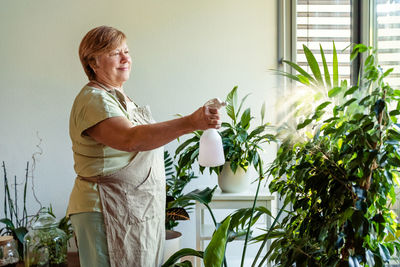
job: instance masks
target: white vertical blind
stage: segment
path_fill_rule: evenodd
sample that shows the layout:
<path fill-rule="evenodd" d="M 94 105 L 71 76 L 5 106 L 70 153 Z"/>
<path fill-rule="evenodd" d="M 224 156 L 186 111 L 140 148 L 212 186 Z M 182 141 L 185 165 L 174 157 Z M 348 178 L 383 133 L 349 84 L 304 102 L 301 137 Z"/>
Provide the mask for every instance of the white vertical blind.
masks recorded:
<path fill-rule="evenodd" d="M 341 51 L 351 43 L 351 0 L 298 0 L 296 7 L 296 60 L 298 64 L 304 68 L 307 64 L 303 49 L 303 44 L 307 46 L 315 55 L 318 62 L 322 62 L 320 54 L 320 43 L 324 51 L 330 73 L 332 74 L 333 49 L 332 41 L 334 41 L 338 55 L 339 75 L 340 79 L 350 79 L 350 63 L 349 48 L 343 52 Z M 320 66 L 322 73 L 323 68 Z"/>
<path fill-rule="evenodd" d="M 400 0 L 376 0 L 377 22 L 377 37 L 378 57 L 379 63 L 385 71 L 390 68 L 394 68 L 394 70 L 386 80 L 393 88 L 400 89 Z"/>

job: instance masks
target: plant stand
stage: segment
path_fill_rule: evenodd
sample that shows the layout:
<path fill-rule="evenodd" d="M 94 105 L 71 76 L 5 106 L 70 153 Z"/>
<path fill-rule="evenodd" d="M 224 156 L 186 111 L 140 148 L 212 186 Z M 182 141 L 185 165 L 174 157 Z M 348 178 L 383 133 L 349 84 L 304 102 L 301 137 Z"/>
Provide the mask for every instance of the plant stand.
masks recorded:
<path fill-rule="evenodd" d="M 237 193 L 224 193 L 218 188 L 214 193 L 212 201 L 209 205 L 211 209 L 216 210 L 227 210 L 245 208 L 251 208 L 253 204 L 254 200 L 254 193 L 249 192 Z M 205 246 L 204 243 L 210 240 L 215 227 L 210 225 L 205 224 L 205 213 L 208 213 L 207 208 L 202 204 L 197 201 L 195 206 L 196 214 L 196 249 L 199 250 L 204 251 Z M 272 207 L 272 201 L 276 198 L 273 196 L 268 196 L 264 194 L 259 194 L 257 201 L 257 206 L 264 206 L 270 211 Z M 268 215 L 265 218 L 265 225 L 268 230 L 271 225 L 271 219 Z M 198 267 L 202 266 L 201 259 L 197 257 L 196 262 L 196 266 Z M 265 248 L 267 252 L 270 245 L 270 241 L 269 240 Z M 271 266 L 268 262 L 267 266 Z"/>

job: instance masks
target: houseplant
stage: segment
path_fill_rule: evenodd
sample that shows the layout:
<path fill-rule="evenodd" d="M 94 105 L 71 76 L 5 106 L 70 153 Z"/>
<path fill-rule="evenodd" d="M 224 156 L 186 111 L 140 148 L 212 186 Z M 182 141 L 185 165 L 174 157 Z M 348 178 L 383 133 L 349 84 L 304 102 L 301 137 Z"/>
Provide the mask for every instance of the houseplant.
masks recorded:
<path fill-rule="evenodd" d="M 270 250 L 264 259 L 268 258 L 278 266 L 383 266 L 400 253 L 400 243 L 395 234 L 398 225 L 395 213 L 389 209 L 396 199 L 395 184 L 398 183 L 400 131 L 396 116 L 400 114 L 400 91 L 392 88 L 383 80 L 392 70 L 383 71 L 377 63 L 376 49 L 359 44 L 352 47 L 351 60 L 364 53 L 364 62 L 358 83 L 351 86 L 345 81 L 339 82 L 337 54 L 333 43 L 333 74 L 331 79 L 322 47 L 321 51 L 324 73 L 322 77 L 316 58 L 305 45 L 304 50 L 312 73 L 308 73 L 294 62 L 285 61 L 299 73 L 295 74 L 283 74 L 302 84 L 327 91 L 327 99 L 323 100 L 305 120 L 297 124 L 297 138 L 290 136 L 283 138 L 276 157 L 268 172 L 275 177 L 270 186 L 270 191 L 279 193 L 283 198 L 285 203 L 291 203 L 293 210 L 284 214 L 284 218 L 274 233 L 275 238 Z"/>
<path fill-rule="evenodd" d="M 188 200 L 182 200 L 183 192 L 185 186 L 193 179 L 197 178 L 192 170 L 187 168 L 187 166 L 182 168 L 177 165 L 173 164 L 173 160 L 168 151 L 164 151 L 164 161 L 166 177 L 166 220 L 165 225 L 167 230 L 171 230 L 178 225 L 177 220 L 189 220 L 189 216 L 188 212 L 193 204 Z"/>
<path fill-rule="evenodd" d="M 261 109 L 261 123 L 251 130 L 251 123 L 254 119 L 251 114 L 251 109 L 247 108 L 242 112 L 243 105 L 249 94 L 242 98 L 239 103 L 238 99 L 237 86 L 229 92 L 226 98 L 226 111 L 231 121 L 222 123 L 220 134 L 222 138 L 226 163 L 224 166 L 221 166 L 209 168 L 210 173 L 214 172 L 221 177 L 221 173 L 230 172 L 236 173 L 239 172 L 246 172 L 251 165 L 256 166 L 261 158 L 260 153 L 262 149 L 261 145 L 273 139 L 273 135 L 265 132 L 269 123 L 264 123 L 265 111 L 265 104 Z M 186 167 L 191 168 L 198 158 L 199 148 L 199 141 L 202 131 L 195 131 L 192 137 L 181 144 L 176 151 L 176 157 L 178 157 L 178 163 L 182 168 Z M 220 183 L 223 191 L 236 192 L 247 189 L 239 187 L 246 184 L 239 181 L 236 187 L 225 187 Z M 200 171 L 203 172 L 205 168 L 200 165 Z M 244 177 L 248 180 L 250 178 Z"/>
<path fill-rule="evenodd" d="M 166 240 L 164 255 L 164 259 L 169 258 L 174 253 L 180 249 L 180 240 L 182 234 L 174 229 L 178 224 L 178 220 L 189 220 L 190 218 L 188 213 L 193 204 L 194 203 L 187 199 L 181 199 L 184 195 L 183 192 L 184 188 L 192 179 L 197 178 L 194 174 L 194 172 L 187 168 L 181 168 L 173 163 L 173 161 L 168 151 L 164 151 L 164 162 L 166 177 L 166 201 L 165 218 Z"/>
<path fill-rule="evenodd" d="M 49 208 L 43 208 L 40 202 L 37 198 L 34 191 L 34 187 L 32 187 L 32 194 L 40 207 L 37 213 L 29 215 L 27 211 L 28 181 L 29 178 L 33 179 L 33 173 L 36 161 L 36 156 L 41 154 L 40 142 L 37 146 L 40 150 L 40 152 L 35 152 L 32 156 L 32 163 L 30 168 L 29 160 L 26 165 L 24 181 L 22 183 L 18 183 L 18 179 L 15 175 L 13 181 L 11 181 L 8 175 L 6 165 L 4 161 L 2 163 L 4 192 L 4 217 L 0 219 L 0 223 L 5 225 L 0 230 L 0 235 L 12 235 L 17 242 L 18 252 L 21 261 L 23 260 L 24 250 L 23 252 L 24 242 L 24 238 L 31 227 L 32 222 L 36 221 L 41 210 L 55 219 L 56 217 L 53 212 L 51 204 Z M 72 227 L 69 220 L 65 217 L 57 222 L 58 228 L 62 230 L 68 239 L 72 236 Z M 19 191 L 19 186 L 23 187 L 23 192 L 21 195 Z"/>

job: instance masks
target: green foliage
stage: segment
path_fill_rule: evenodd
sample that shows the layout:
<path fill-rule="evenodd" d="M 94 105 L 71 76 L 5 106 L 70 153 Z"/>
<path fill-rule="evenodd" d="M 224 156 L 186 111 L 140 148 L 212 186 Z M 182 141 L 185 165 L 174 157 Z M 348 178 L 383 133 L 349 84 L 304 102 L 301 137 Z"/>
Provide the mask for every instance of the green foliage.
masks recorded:
<path fill-rule="evenodd" d="M 191 209 L 193 203 L 186 199 L 180 199 L 183 195 L 183 189 L 192 179 L 197 178 L 192 170 L 190 170 L 186 165 L 182 168 L 176 165 L 173 165 L 173 161 L 168 151 L 164 151 L 164 161 L 166 177 L 166 207 L 165 226 L 167 230 L 171 230 L 178 225 L 177 220 L 189 220 L 190 218 L 188 213 Z"/>
<path fill-rule="evenodd" d="M 230 162 L 230 167 L 234 173 L 239 167 L 246 171 L 250 165 L 256 166 L 260 159 L 261 144 L 272 141 L 274 137 L 272 134 L 265 133 L 269 124 L 263 122 L 265 115 L 265 103 L 261 109 L 261 123 L 252 130 L 251 125 L 254 118 L 251 114 L 251 109 L 247 108 L 242 111 L 245 101 L 249 94 L 242 98 L 239 103 L 238 99 L 237 86 L 229 92 L 226 98 L 226 111 L 231 121 L 222 123 L 220 134 L 222 138 L 226 162 Z M 203 131 L 195 131 L 193 136 L 180 145 L 175 152 L 179 159 L 178 162 L 179 166 L 184 167 L 188 166 L 190 168 L 194 164 L 198 157 L 199 149 L 199 141 Z M 210 172 L 220 173 L 223 166 L 210 168 Z M 203 172 L 205 168 L 200 165 L 200 171 Z"/>
<path fill-rule="evenodd" d="M 284 61 L 300 73 L 289 77 L 308 86 L 317 86 L 324 89 L 330 99 L 317 107 L 303 122 L 297 125 L 298 130 L 304 128 L 308 135 L 301 139 L 283 138 L 276 157 L 268 171 L 274 178 L 270 185 L 270 191 L 279 193 L 283 197 L 285 202 L 292 205 L 293 211 L 285 213 L 268 254 L 270 260 L 278 266 L 383 266 L 400 253 L 400 241 L 396 238 L 386 238 L 395 236 L 397 226 L 396 215 L 390 208 L 396 198 L 394 185 L 398 183 L 400 131 L 396 116 L 400 105 L 400 91 L 392 88 L 383 80 L 392 70 L 384 72 L 376 63 L 376 50 L 360 44 L 354 46 L 351 55 L 352 60 L 360 53 L 367 53 L 359 83 L 349 88 L 346 81 L 338 82 L 337 55 L 334 46 L 333 75 L 328 74 L 325 57 L 323 55 L 324 79 L 312 53 L 308 48 L 304 49 L 312 74 L 305 73 L 296 63 Z"/>
<path fill-rule="evenodd" d="M 225 256 L 225 252 L 228 235 L 228 230 L 231 219 L 229 215 L 217 229 L 214 233 L 212 238 L 204 253 L 204 266 L 217 267 L 221 267 Z"/>
<path fill-rule="evenodd" d="M 203 252 L 194 250 L 189 248 L 184 248 L 173 254 L 162 266 L 163 267 L 169 267 L 188 266 L 192 266 L 190 262 L 185 265 L 179 265 L 182 263 L 175 263 L 181 258 L 187 256 L 194 256 L 198 257 L 203 258 Z"/>
<path fill-rule="evenodd" d="M 28 215 L 26 207 L 28 177 L 29 171 L 29 162 L 27 162 L 25 173 L 25 177 L 23 185 L 23 194 L 21 197 L 18 193 L 18 188 L 17 177 L 14 175 L 13 190 L 10 190 L 10 184 L 5 163 L 3 161 L 2 165 L 3 173 L 4 195 L 4 218 L 0 219 L 0 223 L 5 225 L 0 230 L 0 235 L 12 235 L 17 242 L 18 251 L 21 261 L 23 258 L 23 250 L 24 238 L 27 233 L 32 221 L 36 220 L 41 209 L 40 208 L 36 214 Z M 74 235 L 70 221 L 65 217 L 58 222 L 58 228 L 64 231 L 68 239 Z M 46 212 L 53 216 L 55 219 L 51 204 L 49 208 L 41 208 Z M 22 201 L 22 209 L 20 207 Z"/>
<path fill-rule="evenodd" d="M 4 218 L 0 219 L 0 223 L 6 225 L 2 228 L 0 228 L 0 235 L 12 235 L 17 242 L 17 246 L 20 257 L 22 260 L 23 250 L 23 239 L 25 235 L 28 231 L 28 221 L 29 217 L 27 214 L 26 204 L 27 188 L 29 168 L 29 162 L 27 162 L 25 173 L 25 177 L 23 186 L 22 207 L 22 211 L 21 213 L 20 204 L 21 200 L 18 200 L 17 178 L 18 177 L 14 176 L 14 189 L 12 192 L 10 189 L 10 182 L 7 173 L 5 162 L 3 160 L 2 164 L 3 174 L 4 196 Z"/>

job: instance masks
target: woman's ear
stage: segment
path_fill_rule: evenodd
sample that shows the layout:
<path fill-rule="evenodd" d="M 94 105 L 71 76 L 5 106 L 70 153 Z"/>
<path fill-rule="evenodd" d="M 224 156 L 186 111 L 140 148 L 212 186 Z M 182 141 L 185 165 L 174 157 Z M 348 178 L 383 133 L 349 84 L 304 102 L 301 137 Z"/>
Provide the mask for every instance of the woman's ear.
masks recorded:
<path fill-rule="evenodd" d="M 89 65 L 91 69 L 95 72 L 96 72 L 96 70 L 98 67 L 97 59 L 96 58 L 92 58 L 94 59 L 89 60 Z"/>

